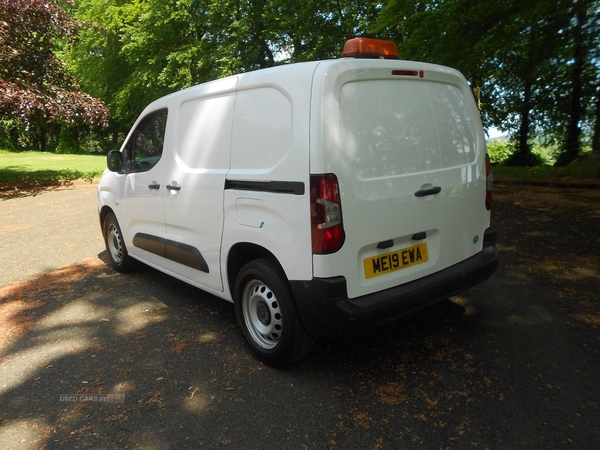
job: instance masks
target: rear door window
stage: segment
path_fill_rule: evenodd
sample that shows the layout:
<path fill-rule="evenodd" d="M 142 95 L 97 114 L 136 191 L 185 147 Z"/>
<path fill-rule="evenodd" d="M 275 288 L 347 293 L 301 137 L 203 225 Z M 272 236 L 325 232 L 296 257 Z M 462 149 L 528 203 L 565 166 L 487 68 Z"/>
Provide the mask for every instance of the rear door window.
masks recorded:
<path fill-rule="evenodd" d="M 366 80 L 346 84 L 342 87 L 340 102 L 342 138 L 344 150 L 357 178 L 362 179 L 381 178 L 428 172 L 470 163 L 475 160 L 474 147 L 475 131 L 462 91 L 456 86 L 440 83 L 404 80 Z"/>
<path fill-rule="evenodd" d="M 474 162 L 475 158 L 475 146 L 476 138 L 475 127 L 465 98 L 461 90 L 453 85 L 438 83 L 426 83 L 433 114 L 436 119 L 436 125 L 440 148 L 442 167 L 447 168 L 460 166 Z"/>

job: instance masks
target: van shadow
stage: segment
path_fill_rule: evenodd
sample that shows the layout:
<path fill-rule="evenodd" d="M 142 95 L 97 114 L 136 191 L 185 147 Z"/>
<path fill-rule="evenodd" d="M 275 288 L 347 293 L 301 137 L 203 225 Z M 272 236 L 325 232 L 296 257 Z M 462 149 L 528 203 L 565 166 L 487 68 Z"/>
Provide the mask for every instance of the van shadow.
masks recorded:
<path fill-rule="evenodd" d="M 344 364 L 377 366 L 382 360 L 393 360 L 399 363 L 411 359 L 418 353 L 422 359 L 432 352 L 438 351 L 451 334 L 455 332 L 465 312 L 465 307 L 447 299 L 417 312 L 387 324 L 371 328 L 363 332 L 348 337 L 330 338 L 321 338 L 310 356 L 317 364 L 325 364 L 336 361 L 344 361 Z"/>

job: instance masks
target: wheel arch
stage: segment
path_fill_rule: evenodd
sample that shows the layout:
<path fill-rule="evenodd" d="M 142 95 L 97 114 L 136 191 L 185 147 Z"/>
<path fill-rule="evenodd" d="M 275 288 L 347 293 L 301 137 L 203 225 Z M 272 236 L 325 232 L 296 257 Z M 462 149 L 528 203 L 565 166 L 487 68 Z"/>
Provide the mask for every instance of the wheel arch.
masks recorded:
<path fill-rule="evenodd" d="M 238 294 L 234 306 L 237 320 L 245 340 L 253 354 L 263 363 L 277 367 L 282 367 L 302 359 L 311 351 L 316 338 L 304 327 L 299 317 L 293 292 L 288 280 L 276 258 L 267 250 L 266 256 L 257 259 L 250 253 L 244 254 L 250 258 L 237 274 L 234 289 Z M 253 246 L 239 247 L 245 251 L 252 251 Z M 256 250 L 266 250 L 259 246 Z"/>
<path fill-rule="evenodd" d="M 244 242 L 235 244 L 229 251 L 227 261 L 227 274 L 228 284 L 233 300 L 235 282 L 238 274 L 244 265 L 251 261 L 263 258 L 268 258 L 285 274 L 282 266 L 273 253 L 258 244 Z"/>
<path fill-rule="evenodd" d="M 114 191 L 101 183 L 98 192 L 98 206 L 99 218 L 101 227 L 103 227 L 104 220 L 109 213 L 113 213 L 116 218 L 116 207 L 118 204 L 116 196 Z"/>
<path fill-rule="evenodd" d="M 114 215 L 114 213 L 113 209 L 109 206 L 107 205 L 103 205 L 99 212 L 99 218 L 101 226 L 102 226 L 103 223 L 105 218 L 108 214 L 112 212 Z"/>

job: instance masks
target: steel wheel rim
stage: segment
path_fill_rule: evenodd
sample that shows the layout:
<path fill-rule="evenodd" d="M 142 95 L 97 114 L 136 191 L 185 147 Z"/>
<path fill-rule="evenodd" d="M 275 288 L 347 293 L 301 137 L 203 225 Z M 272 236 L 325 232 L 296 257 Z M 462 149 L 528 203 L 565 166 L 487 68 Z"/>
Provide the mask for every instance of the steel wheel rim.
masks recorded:
<path fill-rule="evenodd" d="M 243 292 L 242 303 L 243 314 L 246 327 L 252 338 L 259 346 L 266 350 L 272 350 L 277 346 L 281 337 L 282 328 L 281 311 L 275 295 L 269 287 L 259 280 L 252 280 L 246 284 Z"/>
<path fill-rule="evenodd" d="M 118 264 L 121 262 L 123 255 L 123 246 L 120 234 L 118 229 L 115 224 L 111 222 L 108 227 L 107 240 L 107 244 L 108 250 L 113 261 Z"/>

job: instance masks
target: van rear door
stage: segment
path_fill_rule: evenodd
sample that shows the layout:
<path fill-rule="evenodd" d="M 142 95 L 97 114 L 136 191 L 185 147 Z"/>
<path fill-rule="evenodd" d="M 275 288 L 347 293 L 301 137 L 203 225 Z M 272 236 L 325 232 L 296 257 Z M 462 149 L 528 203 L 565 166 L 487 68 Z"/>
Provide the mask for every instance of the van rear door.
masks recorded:
<path fill-rule="evenodd" d="M 484 231 L 489 225 L 489 213 L 485 208 L 485 144 L 476 106 L 463 76 L 451 69 L 411 62 L 346 59 L 320 65 L 315 76 L 313 99 L 313 126 L 316 131 L 311 142 L 311 173 L 335 173 L 339 182 L 343 223 L 346 236 L 342 249 L 331 255 L 313 256 L 315 277 L 345 276 L 347 282 L 348 296 L 352 298 L 409 282 L 444 269 L 481 251 Z"/>

